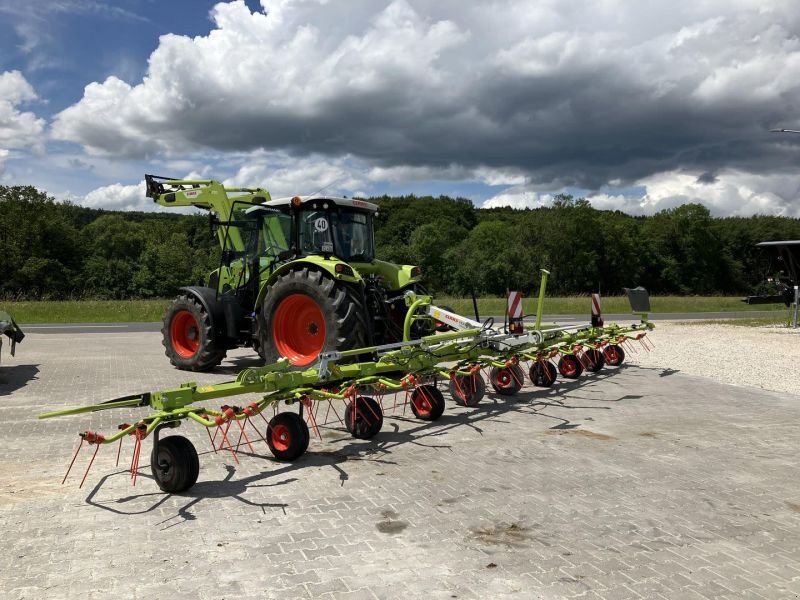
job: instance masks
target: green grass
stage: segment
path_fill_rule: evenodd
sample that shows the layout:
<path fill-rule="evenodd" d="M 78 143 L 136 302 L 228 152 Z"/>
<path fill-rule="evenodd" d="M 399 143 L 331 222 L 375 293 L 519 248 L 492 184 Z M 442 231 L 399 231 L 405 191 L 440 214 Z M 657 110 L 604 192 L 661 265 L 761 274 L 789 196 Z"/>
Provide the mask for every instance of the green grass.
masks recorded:
<path fill-rule="evenodd" d="M 705 312 L 729 312 L 744 311 L 785 310 L 784 305 L 748 305 L 741 302 L 741 297 L 698 297 L 661 296 L 663 297 L 651 297 L 651 308 L 653 313 Z M 590 314 L 590 296 L 581 297 L 554 297 L 545 299 L 544 312 L 549 315 Z M 608 314 L 630 314 L 630 306 L 626 296 L 601 297 L 602 311 Z M 505 311 L 505 298 L 478 298 L 478 306 L 480 315 L 502 315 Z M 472 299 L 442 297 L 436 299 L 437 304 L 449 306 L 460 314 L 473 315 Z M 526 314 L 536 313 L 537 298 L 531 297 L 523 299 L 523 306 Z"/>
<path fill-rule="evenodd" d="M 153 300 L 109 300 L 95 301 L 91 300 L 79 301 L 75 300 L 65 301 L 22 301 L 16 302 L 0 301 L 0 306 L 9 313 L 19 324 L 58 323 L 113 323 L 136 322 L 156 322 L 160 321 L 170 301 L 163 299 Z"/>
<path fill-rule="evenodd" d="M 66 301 L 0 301 L 0 307 L 10 313 L 19 324 L 62 323 L 159 322 L 171 300 L 165 299 L 150 300 Z M 761 310 L 776 310 L 776 320 L 785 319 L 785 308 L 781 305 L 761 305 L 751 306 L 742 303 L 739 297 L 678 297 L 667 296 L 651 298 L 652 313 L 692 312 L 723 312 Z M 588 296 L 545 298 L 545 313 L 549 315 L 590 314 L 590 300 Z M 480 316 L 503 315 L 505 311 L 505 298 L 479 298 L 478 303 Z M 449 306 L 457 312 L 468 316 L 473 315 L 472 301 L 468 298 L 436 297 L 436 304 Z M 628 314 L 630 310 L 626 297 L 603 297 L 602 302 L 603 312 L 607 314 L 619 313 Z M 535 313 L 537 298 L 525 298 L 524 307 L 526 313 Z"/>

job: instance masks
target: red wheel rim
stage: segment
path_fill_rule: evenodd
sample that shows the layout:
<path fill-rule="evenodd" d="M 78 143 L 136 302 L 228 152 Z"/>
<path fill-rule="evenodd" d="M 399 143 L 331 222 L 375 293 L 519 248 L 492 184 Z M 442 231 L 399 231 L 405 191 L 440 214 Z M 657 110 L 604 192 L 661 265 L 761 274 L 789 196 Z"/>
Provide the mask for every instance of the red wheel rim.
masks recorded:
<path fill-rule="evenodd" d="M 279 424 L 271 427 L 271 438 L 272 446 L 277 450 L 282 452 L 288 450 L 291 444 L 291 433 L 288 427 L 282 424 Z"/>
<path fill-rule="evenodd" d="M 200 346 L 200 331 L 198 322 L 194 315 L 188 310 L 180 310 L 174 315 L 170 325 L 170 335 L 173 348 L 178 355 L 182 358 L 190 358 L 196 354 Z"/>
<path fill-rule="evenodd" d="M 608 346 L 604 351 L 606 359 L 608 363 L 613 365 L 619 361 L 619 354 L 615 346 Z"/>
<path fill-rule="evenodd" d="M 431 413 L 433 407 L 430 399 L 428 398 L 426 393 L 418 390 L 414 394 L 412 400 L 417 411 L 418 415 L 427 415 Z"/>
<path fill-rule="evenodd" d="M 313 362 L 324 348 L 326 336 L 325 320 L 322 311 L 317 303 L 311 298 L 303 294 L 291 294 L 281 301 L 274 314 L 273 321 L 273 338 L 275 346 L 280 354 L 288 359 L 291 364 L 298 366 L 304 366 Z"/>
<path fill-rule="evenodd" d="M 573 374 L 577 373 L 577 359 L 573 358 L 568 358 L 566 355 L 562 361 L 562 371 L 565 376 L 573 375 Z"/>
<path fill-rule="evenodd" d="M 497 374 L 495 379 L 495 383 L 500 387 L 504 389 L 512 387 L 514 383 L 514 379 L 509 369 L 501 369 Z"/>

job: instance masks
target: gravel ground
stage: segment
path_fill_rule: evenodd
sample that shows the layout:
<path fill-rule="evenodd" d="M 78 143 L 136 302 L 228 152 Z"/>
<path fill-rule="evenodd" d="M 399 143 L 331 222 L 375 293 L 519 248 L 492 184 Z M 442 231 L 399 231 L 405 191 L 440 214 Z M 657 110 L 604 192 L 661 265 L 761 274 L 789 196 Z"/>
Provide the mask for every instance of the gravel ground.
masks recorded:
<path fill-rule="evenodd" d="M 721 324 L 700 324 L 668 322 L 657 322 L 656 329 L 648 335 L 655 349 L 651 352 L 645 352 L 638 342 L 633 342 L 633 347 L 637 352 L 631 351 L 627 353 L 626 362 L 643 366 L 662 368 L 687 374 L 701 376 L 726 383 L 800 395 L 800 329 L 795 330 L 784 327 L 750 327 Z"/>

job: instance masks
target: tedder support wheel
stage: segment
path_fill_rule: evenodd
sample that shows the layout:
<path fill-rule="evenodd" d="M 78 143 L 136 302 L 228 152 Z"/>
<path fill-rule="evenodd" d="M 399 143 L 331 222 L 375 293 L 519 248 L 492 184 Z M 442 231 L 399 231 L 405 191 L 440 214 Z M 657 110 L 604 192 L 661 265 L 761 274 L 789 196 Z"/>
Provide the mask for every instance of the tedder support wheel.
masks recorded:
<path fill-rule="evenodd" d="M 609 345 L 604 348 L 603 353 L 605 359 L 605 363 L 610 366 L 618 366 L 622 364 L 625 358 L 625 353 L 622 347 L 618 345 Z"/>
<path fill-rule="evenodd" d="M 367 311 L 363 303 L 360 291 L 356 286 L 335 280 L 326 273 L 306 267 L 282 273 L 268 289 L 258 319 L 259 341 L 259 353 L 269 364 L 283 357 L 296 367 L 304 367 L 314 362 L 323 350 L 345 350 L 368 346 Z"/>
<path fill-rule="evenodd" d="M 151 452 L 151 472 L 157 484 L 161 490 L 170 493 L 180 493 L 190 488 L 196 483 L 199 473 L 199 461 L 197 451 L 191 442 L 183 436 L 174 435 L 160 439 Z"/>
<path fill-rule="evenodd" d="M 519 392 L 523 385 L 524 381 L 524 372 L 520 366 L 515 364 L 509 367 L 498 368 L 494 367 L 490 370 L 489 377 L 490 382 L 495 391 L 500 394 L 509 396 L 514 395 Z"/>
<path fill-rule="evenodd" d="M 529 376 L 534 386 L 541 387 L 551 387 L 555 382 L 557 378 L 557 368 L 548 360 L 542 360 L 534 361 L 529 371 Z"/>
<path fill-rule="evenodd" d="M 486 388 L 484 380 L 480 373 L 476 373 L 472 375 L 456 375 L 451 378 L 448 386 L 451 397 L 458 403 L 470 407 L 476 406 L 484 396 Z"/>
<path fill-rule="evenodd" d="M 433 421 L 438 419 L 442 414 L 445 407 L 445 403 L 443 395 L 436 385 L 426 384 L 416 387 L 411 395 L 410 400 L 412 411 L 417 418 L 427 421 Z"/>
<path fill-rule="evenodd" d="M 219 365 L 226 355 L 226 351 L 217 347 L 214 337 L 214 328 L 211 317 L 201 303 L 190 295 L 182 294 L 175 298 L 164 315 L 162 329 L 162 342 L 165 348 L 165 353 L 172 365 L 182 370 L 199 371 L 208 371 Z"/>
<path fill-rule="evenodd" d="M 278 461 L 291 461 L 301 456 L 308 448 L 310 436 L 307 425 L 303 419 L 296 413 L 283 412 L 276 415 L 270 420 L 267 430 L 267 443 L 271 452 Z"/>
<path fill-rule="evenodd" d="M 583 355 L 584 359 L 582 362 L 585 369 L 591 372 L 599 372 L 605 365 L 604 353 L 596 349 L 589 349 Z"/>
<path fill-rule="evenodd" d="M 577 356 L 569 354 L 565 354 L 561 356 L 558 365 L 558 369 L 562 376 L 568 379 L 576 379 L 583 373 L 583 366 Z"/>
<path fill-rule="evenodd" d="M 354 438 L 361 439 L 369 439 L 373 437 L 381 430 L 383 422 L 383 416 L 381 407 L 373 398 L 361 396 L 356 396 L 348 405 L 345 411 L 344 419 L 347 430 L 351 433 Z"/>

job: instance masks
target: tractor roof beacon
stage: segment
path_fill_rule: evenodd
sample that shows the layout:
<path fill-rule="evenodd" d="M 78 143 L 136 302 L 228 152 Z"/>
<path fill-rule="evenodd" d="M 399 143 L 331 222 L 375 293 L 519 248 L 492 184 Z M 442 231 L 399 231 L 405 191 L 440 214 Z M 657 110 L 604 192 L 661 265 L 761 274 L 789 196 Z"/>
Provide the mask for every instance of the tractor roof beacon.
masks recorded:
<path fill-rule="evenodd" d="M 314 196 L 272 199 L 266 190 L 255 188 L 228 188 L 212 180 L 179 180 L 145 174 L 148 197 L 163 206 L 192 206 L 208 210 L 222 249 L 220 265 L 209 276 L 206 286 L 184 286 L 165 313 L 162 331 L 166 355 L 177 368 L 196 371 L 212 370 L 232 347 L 252 346 L 269 364 L 285 357 L 295 367 L 311 365 L 322 351 L 353 349 L 403 340 L 405 318 L 413 297 L 405 292 L 423 293 L 420 267 L 388 263 L 375 259 L 373 225 L 378 206 L 356 199 Z M 414 319 L 415 335 L 432 332 L 435 323 L 426 314 Z"/>

